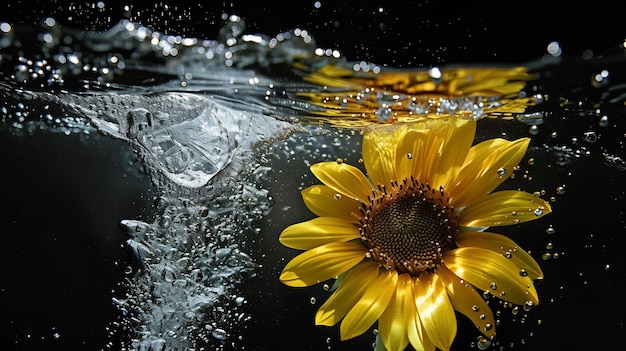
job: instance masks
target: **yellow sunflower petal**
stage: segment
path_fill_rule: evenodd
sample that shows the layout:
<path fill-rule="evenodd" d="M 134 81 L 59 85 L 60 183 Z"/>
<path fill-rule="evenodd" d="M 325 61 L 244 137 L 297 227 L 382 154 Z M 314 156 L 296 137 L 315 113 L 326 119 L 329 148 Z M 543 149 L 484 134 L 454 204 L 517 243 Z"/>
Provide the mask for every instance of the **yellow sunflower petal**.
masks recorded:
<path fill-rule="evenodd" d="M 289 286 L 296 287 L 300 287 L 309 286 L 329 279 L 352 268 L 365 257 L 365 249 L 361 244 L 349 242 L 333 242 L 308 250 L 292 259 L 285 267 L 280 276 L 280 281 Z"/>
<path fill-rule="evenodd" d="M 351 214 L 352 212 L 359 213 L 360 203 L 351 198 L 342 195 L 336 191 L 324 185 L 314 185 L 305 189 L 301 192 L 304 202 L 308 209 L 315 214 L 321 217 L 340 217 L 354 220 Z"/>
<path fill-rule="evenodd" d="M 407 328 L 409 323 L 417 312 L 413 298 L 412 285 L 410 274 L 399 274 L 396 289 L 387 307 L 380 317 L 378 323 L 379 334 L 387 351 L 403 351 L 409 343 Z"/>
<path fill-rule="evenodd" d="M 420 275 L 419 279 L 413 280 L 413 291 L 419 317 L 425 331 L 431 341 L 441 350 L 449 350 L 456 334 L 457 323 L 453 308 L 448 297 L 446 289 L 437 274 L 424 273 Z"/>
<path fill-rule="evenodd" d="M 402 139 L 402 135 L 406 132 L 406 126 L 391 128 L 375 128 L 367 131 L 363 137 L 362 156 L 368 176 L 374 186 L 381 185 L 389 186 L 389 182 L 396 179 L 396 171 L 394 162 L 398 143 Z"/>
<path fill-rule="evenodd" d="M 487 249 L 472 247 L 465 247 L 448 251 L 444 253 L 443 260 L 448 268 L 456 275 L 478 288 L 484 291 L 488 291 L 494 295 L 504 300 L 515 304 L 522 305 L 529 301 L 536 305 L 538 302 L 538 295 L 530 277 L 520 275 L 520 268 L 498 253 Z"/>
<path fill-rule="evenodd" d="M 417 351 L 435 351 L 436 347 L 430 339 L 426 333 L 420 320 L 416 309 L 416 312 L 410 320 L 407 326 L 408 337 L 411 344 L 413 348 Z"/>
<path fill-rule="evenodd" d="M 441 186 L 448 189 L 460 170 L 473 142 L 476 129 L 476 122 L 462 119 L 456 119 L 450 122 L 450 127 L 444 137 L 445 141 L 440 147 L 436 157 L 437 161 L 434 167 L 430 184 L 437 189 Z"/>
<path fill-rule="evenodd" d="M 424 152 L 424 143 L 426 139 L 425 133 L 427 133 L 429 129 L 420 129 L 417 127 L 426 124 L 424 123 L 418 123 L 411 125 L 410 131 L 408 125 L 402 125 L 408 130 L 398 140 L 398 144 L 396 145 L 397 151 L 395 157 L 396 172 L 397 178 L 400 181 L 405 178 L 410 179 L 411 176 L 416 177 L 419 172 L 420 160 L 422 159 Z"/>
<path fill-rule="evenodd" d="M 339 287 L 320 308 L 317 312 L 315 318 L 315 324 L 320 325 L 331 326 L 337 324 L 354 306 L 363 295 L 368 285 L 363 282 L 371 282 L 375 280 L 379 270 L 379 265 L 373 261 L 369 260 L 354 267 L 347 275 Z"/>
<path fill-rule="evenodd" d="M 392 296 L 396 288 L 396 284 L 398 279 L 398 275 L 396 271 L 391 270 L 389 271 L 381 271 L 374 280 L 361 283 L 368 285 L 363 295 L 342 321 L 340 327 L 340 332 L 341 340 L 349 339 L 364 333 L 380 316 L 387 307 Z"/>
<path fill-rule="evenodd" d="M 288 247 L 301 250 L 308 250 L 327 243 L 334 242 L 344 242 L 360 238 L 359 231 L 355 225 L 342 218 L 330 217 L 318 217 L 311 220 L 295 224 L 288 227 L 281 233 L 279 239 L 282 244 Z"/>
<path fill-rule="evenodd" d="M 484 141 L 472 147 L 466 157 L 463 166 L 451 186 L 448 193 L 454 206 L 458 208 L 462 207 L 477 198 L 482 198 L 493 191 L 501 183 L 508 179 L 525 154 L 530 141 L 529 137 L 512 141 L 508 141 L 504 139 L 492 139 Z"/>
<path fill-rule="evenodd" d="M 416 179 L 423 183 L 427 183 L 436 188 L 447 185 L 447 183 L 437 183 L 440 181 L 447 181 L 448 176 L 447 173 L 451 171 L 449 167 L 453 167 L 452 173 L 456 173 L 457 167 L 461 166 L 460 162 L 465 156 L 469 149 L 471 141 L 467 144 L 467 138 L 470 134 L 473 140 L 473 127 L 474 121 L 458 118 L 445 119 L 429 120 L 427 124 L 431 129 L 425 133 L 425 139 L 422 144 L 423 150 L 415 150 L 419 157 L 414 158 L 416 167 L 414 169 Z M 461 153 L 463 157 L 452 156 L 455 151 Z M 461 140 L 458 144 L 456 140 L 457 132 Z M 452 160 L 443 160 L 445 152 L 445 157 L 452 157 Z M 457 166 L 452 166 L 453 162 L 459 165 Z M 463 150 L 457 149 L 462 147 Z"/>
<path fill-rule="evenodd" d="M 512 240 L 506 236 L 495 233 L 485 232 L 469 232 L 460 234 L 455 239 L 455 243 L 460 247 L 478 247 L 491 250 L 503 255 L 519 268 L 524 270 L 530 279 L 534 280 L 543 278 L 543 273 L 537 262 L 525 251 Z"/>
<path fill-rule="evenodd" d="M 516 224 L 536 219 L 541 217 L 551 212 L 551 207 L 547 202 L 531 194 L 525 192 L 512 190 L 498 191 L 471 203 L 459 213 L 458 222 L 459 226 L 474 227 L 479 227 L 502 226 Z"/>
<path fill-rule="evenodd" d="M 323 162 L 312 165 L 310 168 L 314 175 L 327 186 L 336 191 L 353 199 L 357 199 L 362 202 L 367 202 L 367 198 L 371 193 L 372 188 L 368 180 L 365 176 L 358 168 L 344 163 L 332 162 Z"/>
<path fill-rule="evenodd" d="M 469 284 L 461 281 L 462 279 L 453 274 L 444 264 L 438 268 L 437 273 L 441 279 L 445 286 L 453 308 L 461 313 L 470 319 L 478 329 L 478 330 L 491 339 L 495 334 L 495 321 L 493 313 L 480 294 Z"/>

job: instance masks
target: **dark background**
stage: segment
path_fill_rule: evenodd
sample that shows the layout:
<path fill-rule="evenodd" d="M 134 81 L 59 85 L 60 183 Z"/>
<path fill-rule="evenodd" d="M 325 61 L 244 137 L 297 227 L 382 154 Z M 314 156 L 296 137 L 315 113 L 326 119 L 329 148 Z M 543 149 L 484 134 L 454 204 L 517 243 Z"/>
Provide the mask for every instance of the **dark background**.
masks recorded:
<path fill-rule="evenodd" d="M 150 221 L 153 192 L 146 177 L 131 172 L 124 160 L 133 163 L 132 150 L 124 144 L 105 138 L 81 142 L 73 136 L 55 135 L 15 138 L 0 133 L 0 180 L 7 188 L 2 198 L 2 218 L 11 218 L 1 226 L 3 258 L 1 346 L 20 345 L 21 349 L 99 349 L 107 340 L 106 326 L 116 314 L 109 301 L 131 260 L 122 247 L 125 238 L 117 224 L 123 218 L 141 218 Z M 318 10 L 310 0 L 302 2 L 183 1 L 141 2 L 136 3 L 104 1 L 105 6 L 100 10 L 96 1 L 37 1 L 5 2 L 0 5 L 0 21 L 35 26 L 45 17 L 53 17 L 62 25 L 88 30 L 105 30 L 126 17 L 162 32 L 213 40 L 222 24 L 221 13 L 240 15 L 247 23 L 247 33 L 275 34 L 297 27 L 310 31 L 320 47 L 340 50 L 348 60 L 363 60 L 393 67 L 422 67 L 469 63 L 505 64 L 530 62 L 542 58 L 550 41 L 560 42 L 564 57 L 578 59 L 586 49 L 598 57 L 616 50 L 626 38 L 622 6 L 619 2 L 484 1 L 480 3 L 432 1 L 408 1 L 396 6 L 386 2 L 344 1 L 322 1 Z M 624 243 L 623 192 L 623 172 L 608 167 L 597 157 L 559 168 L 556 173 L 567 178 L 568 192 L 559 198 L 557 219 L 525 226 L 527 232 L 543 232 L 546 223 L 556 223 L 559 237 L 528 243 L 534 252 L 543 252 L 546 241 L 554 241 L 563 257 L 541 263 L 548 279 L 538 284 L 543 305 L 530 312 L 528 324 L 506 317 L 499 331 L 503 336 L 501 346 L 510 350 L 599 349 L 610 347 L 620 340 L 625 318 L 617 284 L 625 275 L 619 252 Z M 293 292 L 280 286 L 275 293 L 251 301 L 252 308 L 277 320 L 278 326 L 253 319 L 247 350 L 261 350 L 295 344 L 279 340 L 291 337 L 305 349 L 324 349 L 326 334 L 337 340 L 336 330 L 312 327 L 313 313 L 319 305 L 279 306 L 261 304 L 291 293 L 293 300 L 306 301 L 314 294 L 322 301 L 321 287 Z M 558 130 L 565 143 L 579 131 L 596 126 L 595 119 L 566 110 L 544 130 Z M 364 348 L 372 337 L 364 341 L 335 344 L 334 349 Z M 476 335 L 459 333 L 458 349 L 465 349 Z M 533 141 L 536 148 L 554 139 L 542 134 Z M 537 159 L 544 167 L 558 167 L 549 156 Z M 623 111 L 618 109 L 613 116 L 623 131 Z M 266 268 L 278 272 L 283 263 L 267 262 Z M 560 73 L 566 80 L 581 74 L 574 70 Z M 271 223 L 270 228 L 278 232 L 284 225 Z M 515 227 L 509 233 L 522 241 Z M 596 144 L 596 155 L 605 150 Z M 253 284 L 264 284 L 261 276 Z M 605 136 L 619 138 L 623 133 Z M 599 168 L 603 172 L 588 175 Z M 460 324 L 466 330 L 472 326 Z"/>

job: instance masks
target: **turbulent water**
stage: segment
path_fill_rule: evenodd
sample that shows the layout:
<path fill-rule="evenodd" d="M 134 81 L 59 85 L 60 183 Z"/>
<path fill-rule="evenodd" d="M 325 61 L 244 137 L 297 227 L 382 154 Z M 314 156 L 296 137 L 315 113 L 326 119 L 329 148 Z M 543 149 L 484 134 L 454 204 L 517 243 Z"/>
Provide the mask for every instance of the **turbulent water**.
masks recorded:
<path fill-rule="evenodd" d="M 159 192 L 156 218 L 148 223 L 131 218 L 120 222 L 128 236 L 127 247 L 139 261 L 139 270 L 129 279 L 127 295 L 111 297 L 120 317 L 111 323 L 111 342 L 104 347 L 113 349 L 148 350 L 219 349 L 244 347 L 246 323 L 259 318 L 246 309 L 247 297 L 254 289 L 241 287 L 259 274 L 274 280 L 277 273 L 263 271 L 280 267 L 255 260 L 258 246 L 271 247 L 281 224 L 290 222 L 290 211 L 298 201 L 298 190 L 313 182 L 306 167 L 314 162 L 339 158 L 359 166 L 359 139 L 361 130 L 369 124 L 394 123 L 397 104 L 411 119 L 434 114 L 467 116 L 480 119 L 479 138 L 504 135 L 508 137 L 533 136 L 531 156 L 519 172 L 518 186 L 556 201 L 568 185 L 568 170 L 560 168 L 587 158 L 597 160 L 610 172 L 626 170 L 623 147 L 623 122 L 615 118 L 623 113 L 625 87 L 618 82 L 626 72 L 610 69 L 623 63 L 623 52 L 604 58 L 563 62 L 555 52 L 526 65 L 530 75 L 521 79 L 526 85 L 521 94 L 443 97 L 422 100 L 365 89 L 350 80 L 345 88 L 332 79 L 324 80 L 313 73 L 326 66 L 348 71 L 353 78 L 361 78 L 399 71 L 364 62 L 347 62 L 338 51 L 317 48 L 312 33 L 297 29 L 272 36 L 246 33 L 243 19 L 230 15 L 215 40 L 166 35 L 126 20 L 103 33 L 77 31 L 59 26 L 52 18 L 45 19 L 40 28 L 16 27 L 0 22 L 0 110 L 4 133 L 26 136 L 41 132 L 81 135 L 97 132 L 131 144 Z M 533 175 L 548 173 L 532 167 L 536 164 L 550 165 L 557 177 L 544 184 L 532 182 Z M 435 85 L 442 83 L 439 68 L 421 72 Z M 559 255 L 550 245 L 538 245 L 545 261 Z M 362 117 L 350 109 L 360 98 L 373 104 L 361 105 Z M 572 121 L 569 128 L 555 128 L 565 118 Z M 565 96 L 553 93 L 561 88 L 569 93 Z M 326 96 L 318 103 L 310 94 Z M 572 66 L 581 73 L 569 75 Z M 289 313 L 280 308 L 273 313 Z"/>

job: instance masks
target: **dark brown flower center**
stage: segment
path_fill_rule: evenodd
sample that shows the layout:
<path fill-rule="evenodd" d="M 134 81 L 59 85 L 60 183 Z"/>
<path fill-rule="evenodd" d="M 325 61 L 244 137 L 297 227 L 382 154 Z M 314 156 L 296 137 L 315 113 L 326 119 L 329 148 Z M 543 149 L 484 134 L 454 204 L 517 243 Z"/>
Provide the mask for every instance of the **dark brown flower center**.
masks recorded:
<path fill-rule="evenodd" d="M 443 253 L 452 247 L 457 224 L 457 218 L 442 189 L 437 190 L 433 189 L 427 184 L 422 184 L 413 179 L 405 180 L 400 184 L 393 182 L 390 191 L 383 186 L 379 186 L 379 192 L 373 192 L 369 205 L 364 205 L 359 220 L 361 224 L 360 231 L 361 237 L 369 249 L 369 256 L 377 261 L 387 269 L 395 269 L 400 272 L 407 272 L 413 275 L 419 275 L 422 271 L 431 270 L 439 264 Z"/>

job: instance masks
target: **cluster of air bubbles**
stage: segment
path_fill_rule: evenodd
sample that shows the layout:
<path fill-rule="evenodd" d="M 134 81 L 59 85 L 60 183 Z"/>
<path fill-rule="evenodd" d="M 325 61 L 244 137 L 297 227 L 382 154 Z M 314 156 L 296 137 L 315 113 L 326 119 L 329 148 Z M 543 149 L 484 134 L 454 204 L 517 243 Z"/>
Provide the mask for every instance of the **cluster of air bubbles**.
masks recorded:
<path fill-rule="evenodd" d="M 605 69 L 593 75 L 591 83 L 592 85 L 593 86 L 597 88 L 608 84 L 609 80 L 608 78 L 609 76 L 609 71 Z"/>
<path fill-rule="evenodd" d="M 366 62 L 364 61 L 360 61 L 362 62 L 354 63 L 352 68 L 354 72 L 371 72 L 376 74 L 381 72 L 381 67 L 375 64 Z"/>

